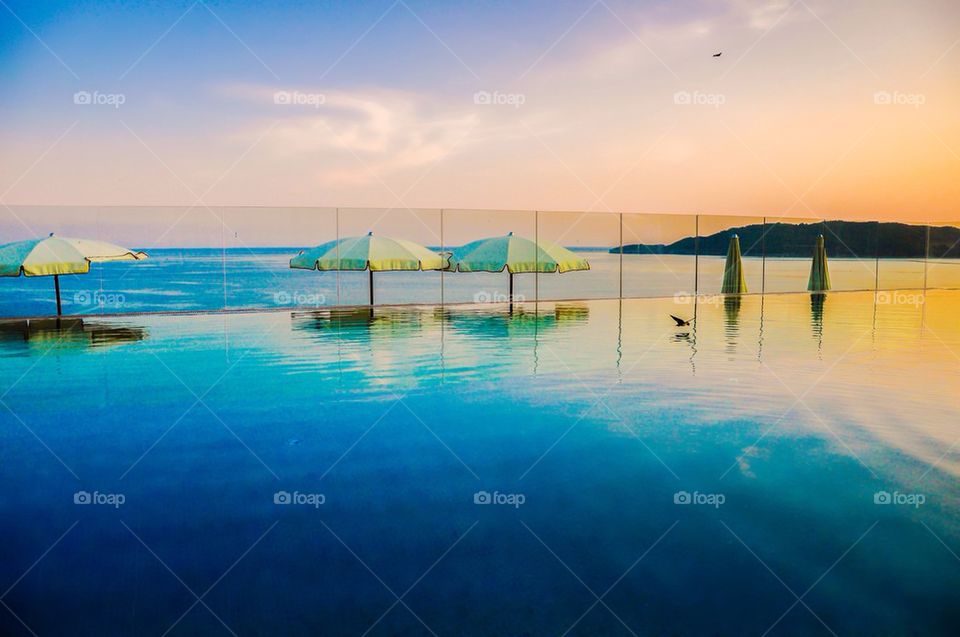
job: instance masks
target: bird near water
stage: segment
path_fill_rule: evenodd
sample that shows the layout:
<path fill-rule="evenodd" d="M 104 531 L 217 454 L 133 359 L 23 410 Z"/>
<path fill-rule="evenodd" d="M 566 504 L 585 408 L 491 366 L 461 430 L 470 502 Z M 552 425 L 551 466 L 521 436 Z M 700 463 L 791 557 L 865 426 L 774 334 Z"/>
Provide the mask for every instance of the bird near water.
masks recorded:
<path fill-rule="evenodd" d="M 671 314 L 670 316 L 676 323 L 678 327 L 690 326 L 692 320 L 685 320 Z"/>
<path fill-rule="evenodd" d="M 712 55 L 712 57 L 717 58 L 718 58 L 723 55 L 721 54 L 724 52 L 720 51 L 722 52 L 718 52 Z"/>

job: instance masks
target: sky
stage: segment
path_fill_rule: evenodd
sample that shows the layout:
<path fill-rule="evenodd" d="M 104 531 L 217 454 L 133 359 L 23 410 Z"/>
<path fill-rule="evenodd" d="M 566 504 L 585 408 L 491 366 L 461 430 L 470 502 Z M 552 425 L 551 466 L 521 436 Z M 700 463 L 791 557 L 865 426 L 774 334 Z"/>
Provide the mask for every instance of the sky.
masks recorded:
<path fill-rule="evenodd" d="M 903 0 L 457 1 L 312 2 L 0 0 L 0 232 L 9 238 L 89 219 L 137 227 L 161 244 L 205 244 L 218 206 L 261 208 L 230 213 L 234 234 L 274 236 L 277 219 L 298 219 L 293 207 L 398 210 L 434 208 L 656 213 L 946 221 L 960 219 L 960 9 L 955 0 Z M 437 232 L 430 214 L 340 213 L 346 226 Z M 610 222 L 592 215 L 571 234 L 587 244 L 608 244 Z M 326 213 L 310 218 L 318 229 L 331 217 Z"/>

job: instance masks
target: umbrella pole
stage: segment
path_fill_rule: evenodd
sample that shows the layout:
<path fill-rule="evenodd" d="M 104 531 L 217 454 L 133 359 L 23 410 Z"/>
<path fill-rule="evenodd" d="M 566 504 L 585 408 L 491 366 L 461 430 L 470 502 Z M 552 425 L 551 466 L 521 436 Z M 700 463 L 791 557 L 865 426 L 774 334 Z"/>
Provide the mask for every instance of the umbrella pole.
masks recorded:
<path fill-rule="evenodd" d="M 369 302 L 370 306 L 374 306 L 374 278 L 373 271 L 374 270 L 370 269 L 369 274 Z"/>
<path fill-rule="evenodd" d="M 509 274 L 509 293 L 508 297 L 509 299 L 509 310 L 511 314 L 513 310 L 514 290 L 514 274 L 508 270 Z"/>
<path fill-rule="evenodd" d="M 59 276 L 54 274 L 55 291 L 56 295 L 57 311 L 57 315 L 58 317 L 62 316 L 62 309 Z"/>

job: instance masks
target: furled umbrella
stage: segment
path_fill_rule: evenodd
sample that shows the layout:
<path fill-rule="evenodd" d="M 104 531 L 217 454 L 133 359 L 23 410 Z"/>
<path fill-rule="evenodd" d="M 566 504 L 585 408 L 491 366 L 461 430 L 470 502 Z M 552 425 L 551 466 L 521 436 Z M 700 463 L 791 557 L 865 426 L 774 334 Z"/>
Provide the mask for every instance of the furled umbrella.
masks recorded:
<path fill-rule="evenodd" d="M 808 284 L 808 291 L 814 292 L 831 290 L 831 286 L 826 253 L 824 236 L 820 234 L 816 241 Z"/>
<path fill-rule="evenodd" d="M 372 231 L 364 236 L 340 238 L 301 252 L 290 260 L 290 268 L 297 269 L 328 271 L 360 271 L 369 270 L 369 294 L 370 306 L 374 305 L 374 271 L 412 271 L 441 270 L 447 266 L 447 258 L 419 244 L 407 240 L 382 236 L 374 236 Z"/>
<path fill-rule="evenodd" d="M 739 236 L 735 234 L 730 239 L 724 270 L 724 275 L 721 290 L 721 294 L 739 294 L 747 292 L 747 288 L 744 275 L 740 246 Z"/>
<path fill-rule="evenodd" d="M 58 316 L 62 315 L 59 279 L 60 275 L 85 274 L 89 272 L 91 263 L 116 261 L 143 260 L 147 258 L 146 253 L 125 248 L 110 243 L 94 240 L 59 237 L 52 233 L 46 238 L 21 241 L 0 245 L 0 276 L 15 277 L 22 275 L 27 277 L 44 276 L 54 276 Z"/>
<path fill-rule="evenodd" d="M 505 268 L 509 274 L 509 300 L 513 302 L 514 274 L 525 273 L 561 273 L 591 269 L 588 261 L 566 248 L 544 240 L 535 241 L 524 237 L 516 236 L 511 232 L 504 236 L 486 238 L 469 243 L 453 251 L 449 269 L 453 271 L 466 272 L 502 272 Z"/>

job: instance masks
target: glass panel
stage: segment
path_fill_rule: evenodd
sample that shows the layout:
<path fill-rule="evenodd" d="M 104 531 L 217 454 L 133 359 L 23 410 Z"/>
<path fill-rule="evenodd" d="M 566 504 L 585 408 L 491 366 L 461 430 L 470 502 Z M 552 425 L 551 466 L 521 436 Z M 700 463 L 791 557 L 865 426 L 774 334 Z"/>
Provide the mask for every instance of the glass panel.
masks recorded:
<path fill-rule="evenodd" d="M 960 222 L 940 222 L 931 224 L 929 250 L 927 266 L 927 287 L 953 289 L 960 288 Z"/>
<path fill-rule="evenodd" d="M 147 251 L 150 259 L 140 262 L 93 263 L 88 274 L 60 276 L 61 297 L 64 315 L 130 312 L 205 310 L 222 308 L 224 303 L 222 270 L 220 264 L 221 225 L 216 216 L 201 208 L 148 207 L 38 206 L 6 209 L 0 212 L 1 242 L 43 237 L 51 232 L 61 236 L 101 240 L 132 249 Z M 56 303 L 52 276 L 3 278 L 0 285 L 5 292 L 0 299 L 0 315 L 36 316 L 56 314 Z"/>
<path fill-rule="evenodd" d="M 926 225 L 886 222 L 881 222 L 879 226 L 878 251 L 878 290 L 890 290 L 922 289 L 924 285 L 925 257 L 926 253 Z"/>
<path fill-rule="evenodd" d="M 623 296 L 627 298 L 648 297 L 679 297 L 689 299 L 695 288 L 695 258 L 693 249 L 696 232 L 696 215 L 623 214 Z"/>
<path fill-rule="evenodd" d="M 339 234 L 341 239 L 366 235 L 369 231 L 376 235 L 411 241 L 439 253 L 443 246 L 440 209 L 378 209 L 340 208 L 339 213 Z M 441 272 L 435 271 L 387 271 L 374 273 L 374 304 L 379 305 L 416 304 L 440 304 L 442 297 Z M 340 273 L 340 305 L 369 305 L 370 281 L 370 271 L 356 272 L 345 271 Z"/>
<path fill-rule="evenodd" d="M 204 207 L 181 207 L 141 208 L 107 208 L 101 217 L 101 226 L 111 231 L 103 230 L 102 235 L 125 247 L 141 248 L 149 255 L 147 260 L 139 263 L 126 262 L 103 265 L 105 269 L 120 270 L 110 288 L 126 296 L 124 310 L 133 312 L 218 310 L 225 306 L 222 259 L 222 225 L 217 214 Z"/>
<path fill-rule="evenodd" d="M 698 271 L 699 281 L 698 290 L 700 294 L 720 294 L 725 273 L 725 261 L 733 236 L 737 235 L 739 239 L 743 271 L 748 293 L 757 293 L 763 290 L 763 260 L 762 255 L 763 233 L 763 217 L 739 217 L 700 215 L 699 220 L 699 262 Z"/>
<path fill-rule="evenodd" d="M 539 212 L 537 224 L 538 240 L 549 242 L 568 248 L 578 257 L 587 261 L 590 269 L 561 273 L 542 273 L 538 275 L 538 288 L 539 300 L 581 299 L 618 299 L 620 292 L 620 258 L 618 253 L 610 253 L 619 244 L 620 230 L 620 215 L 613 213 Z"/>
<path fill-rule="evenodd" d="M 536 238 L 536 213 L 531 211 L 447 210 L 443 210 L 443 227 L 444 249 L 453 251 L 467 243 L 484 238 L 506 236 L 509 232 L 532 239 Z M 507 302 L 509 295 L 509 274 L 505 272 L 450 272 L 442 274 L 444 303 Z M 535 300 L 536 288 L 536 277 L 528 274 L 517 274 L 514 278 L 514 298 L 518 300 Z"/>
<path fill-rule="evenodd" d="M 766 217 L 760 247 L 762 252 L 766 257 L 763 267 L 764 271 L 764 292 L 807 292 L 813 255 L 817 237 L 821 234 L 827 234 L 821 220 L 809 218 L 805 219 L 774 217 Z M 831 253 L 832 242 L 825 236 L 828 258 Z"/>
<path fill-rule="evenodd" d="M 877 222 L 828 221 L 823 224 L 832 290 L 874 290 L 877 281 L 876 258 L 878 244 L 879 226 Z"/>
<path fill-rule="evenodd" d="M 336 239 L 336 209 L 330 208 L 215 208 L 216 213 L 223 217 L 225 250 L 222 260 L 228 308 L 262 308 L 285 307 L 304 309 L 337 304 L 337 272 L 294 270 L 289 267 L 289 260 L 300 251 Z"/>

